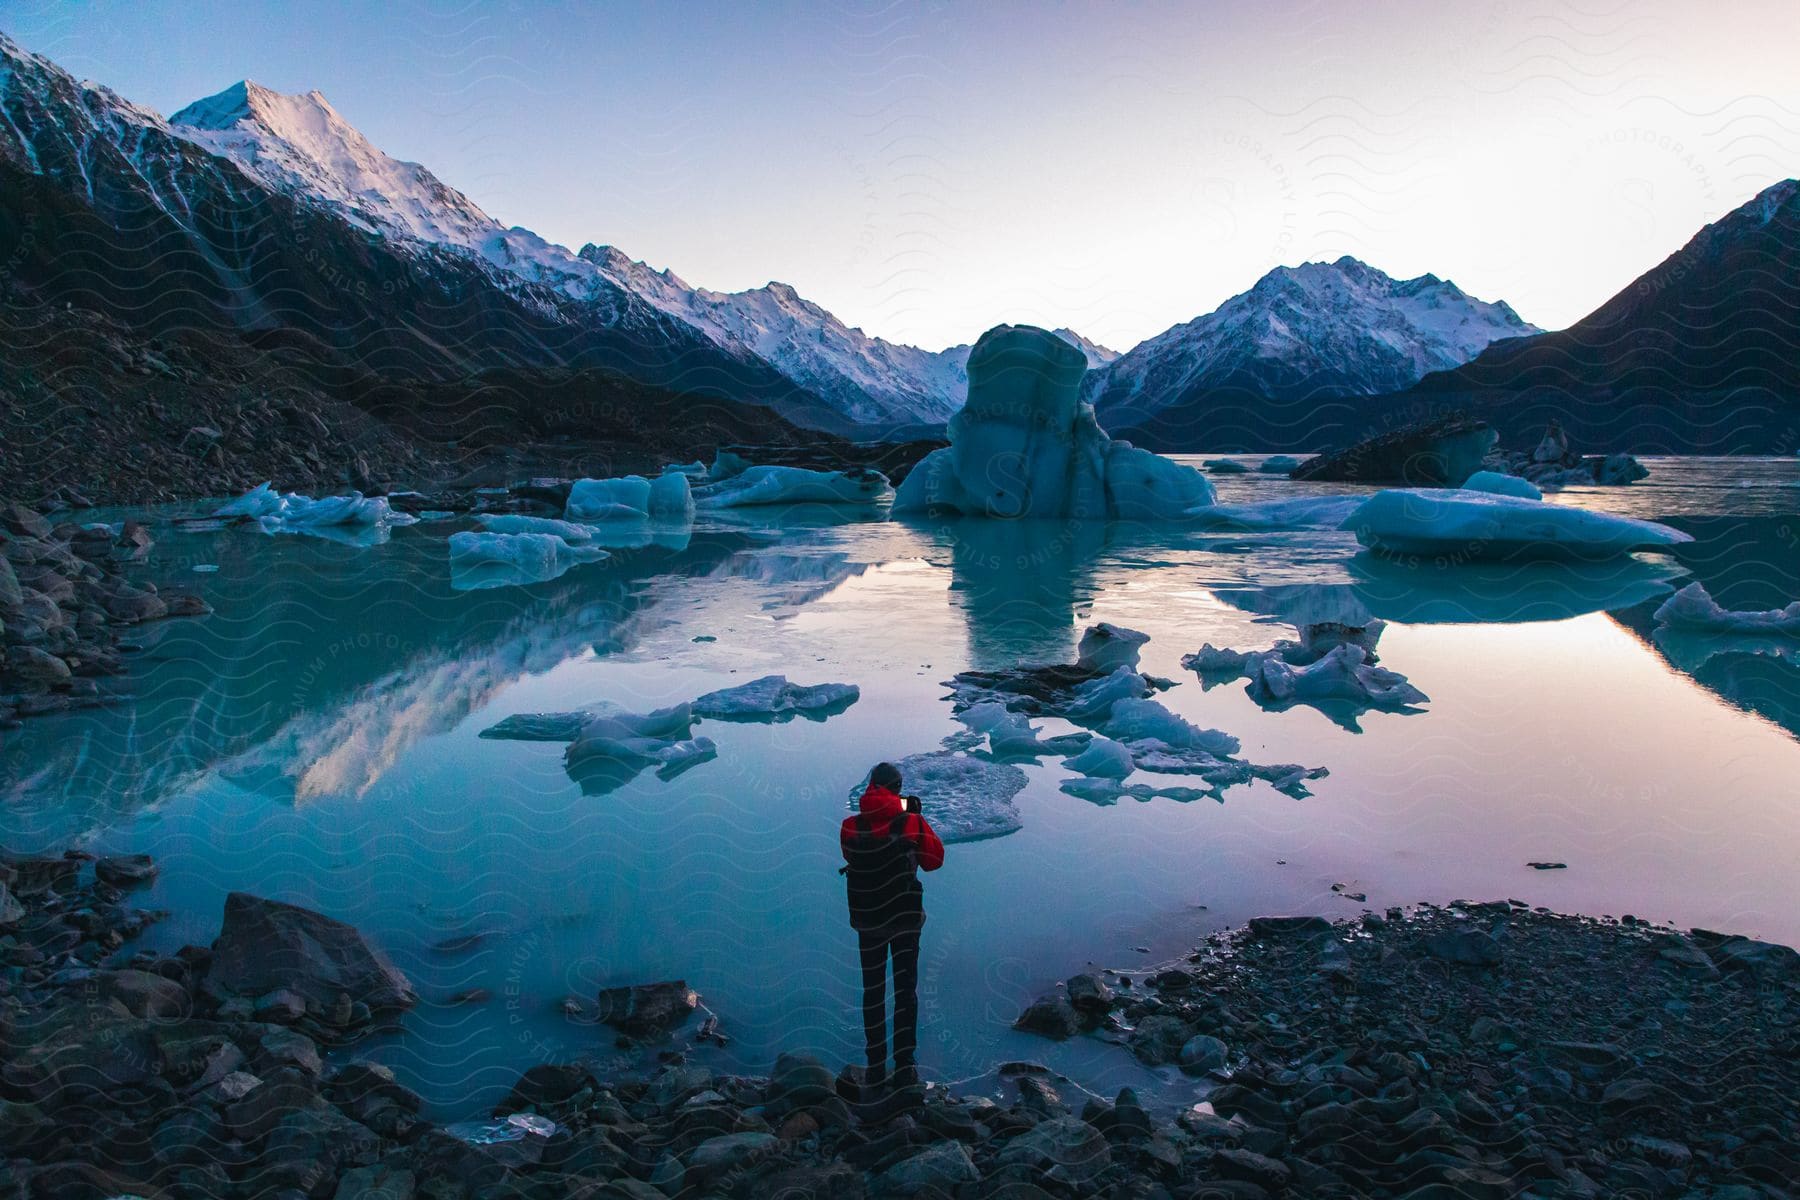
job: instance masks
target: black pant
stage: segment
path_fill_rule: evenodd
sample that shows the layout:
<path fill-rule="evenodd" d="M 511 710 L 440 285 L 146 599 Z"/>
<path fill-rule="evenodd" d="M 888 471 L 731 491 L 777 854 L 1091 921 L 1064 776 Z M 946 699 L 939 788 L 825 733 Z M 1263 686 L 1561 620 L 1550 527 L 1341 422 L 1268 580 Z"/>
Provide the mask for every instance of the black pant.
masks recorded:
<path fill-rule="evenodd" d="M 894 1011 L 893 1062 L 896 1070 L 914 1067 L 916 1058 L 918 1005 L 917 1000 L 918 963 L 921 931 L 917 925 L 858 931 L 863 983 L 863 1011 L 868 1065 L 873 1076 L 885 1076 L 887 1061 L 885 998 L 888 959 L 891 954 L 895 997 Z"/>

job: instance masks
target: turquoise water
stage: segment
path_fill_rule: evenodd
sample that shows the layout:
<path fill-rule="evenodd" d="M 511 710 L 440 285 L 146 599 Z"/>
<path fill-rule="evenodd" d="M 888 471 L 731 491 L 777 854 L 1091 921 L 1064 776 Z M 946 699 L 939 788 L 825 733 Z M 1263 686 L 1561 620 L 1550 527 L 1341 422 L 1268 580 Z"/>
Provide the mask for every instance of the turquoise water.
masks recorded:
<path fill-rule="evenodd" d="M 406 527 L 376 547 L 161 525 L 144 576 L 207 596 L 215 616 L 143 627 L 125 702 L 0 734 L 0 836 L 10 847 L 152 852 L 164 871 L 139 902 L 172 911 L 148 938 L 160 947 L 212 940 L 226 891 L 247 888 L 351 920 L 411 974 L 426 1000 L 393 1035 L 354 1048 L 391 1063 L 448 1116 L 490 1105 L 528 1062 L 587 1056 L 610 1068 L 643 1063 L 559 1012 L 559 999 L 613 984 L 685 977 L 732 1041 L 699 1053 L 717 1067 L 763 1070 L 781 1048 L 855 1059 L 854 941 L 845 923 L 835 830 L 848 791 L 873 761 L 931 750 L 957 731 L 941 682 L 961 669 L 1072 659 L 1081 628 L 1102 619 L 1146 631 L 1145 669 L 1178 682 L 1161 700 L 1191 721 L 1237 735 L 1248 759 L 1330 768 L 1302 801 L 1255 782 L 1208 801 L 1093 804 L 1059 792 L 1060 762 L 1028 766 L 1018 834 L 951 847 L 946 868 L 928 878 L 920 1053 L 932 1078 L 974 1080 L 1010 1058 L 1043 1060 L 1098 1091 L 1131 1082 L 1177 1099 L 1194 1087 L 1087 1039 L 1058 1046 L 1007 1028 L 1031 997 L 1089 963 L 1137 969 L 1180 953 L 1206 932 L 1276 910 L 1341 915 L 1417 900 L 1513 897 L 1563 910 L 1644 916 L 1800 942 L 1792 869 L 1800 834 L 1800 669 L 1783 647 L 1656 647 L 1647 614 L 1693 570 L 1728 604 L 1762 607 L 1799 596 L 1800 465 L 1791 460 L 1651 460 L 1652 478 L 1629 488 L 1572 490 L 1556 500 L 1683 522 L 1702 537 L 1691 553 L 1583 569 L 1404 569 L 1371 563 L 1344 533 L 1202 534 L 1166 529 L 960 524 L 922 527 L 815 512 L 757 514 L 577 568 L 552 583 L 468 592 L 451 587 L 443 522 Z M 589 795 L 562 770 L 561 745 L 479 739 L 501 717 L 609 702 L 640 712 L 768 673 L 860 685 L 862 700 L 826 722 L 702 723 L 720 756 L 666 783 L 649 771 L 610 793 Z M 1353 730 L 1312 708 L 1265 713 L 1234 683 L 1206 688 L 1177 661 L 1203 643 L 1255 649 L 1294 632 L 1257 611 L 1280 605 L 1248 589 L 1320 583 L 1389 620 L 1381 658 L 1432 698 L 1420 714 L 1364 713 Z M 1328 490 L 1255 475 L 1217 478 L 1226 501 Z M 446 1003 L 477 986 L 485 1003 Z"/>

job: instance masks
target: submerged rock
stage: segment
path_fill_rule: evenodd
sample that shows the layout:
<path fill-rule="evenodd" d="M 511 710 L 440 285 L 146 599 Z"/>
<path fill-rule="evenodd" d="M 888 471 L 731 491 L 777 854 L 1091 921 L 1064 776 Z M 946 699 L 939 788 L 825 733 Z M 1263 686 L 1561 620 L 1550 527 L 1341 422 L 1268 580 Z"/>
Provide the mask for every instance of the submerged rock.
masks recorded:
<path fill-rule="evenodd" d="M 605 988 L 598 993 L 596 1019 L 634 1037 L 664 1037 L 686 1021 L 698 1007 L 699 997 L 683 980 L 674 980 L 655 983 Z"/>
<path fill-rule="evenodd" d="M 213 944 L 211 962 L 205 977 L 206 988 L 222 1000 L 237 997 L 255 999 L 279 991 L 290 992 L 303 1003 L 305 1015 L 315 1021 L 342 1027 L 358 1003 L 371 1015 L 412 1007 L 419 999 L 408 979 L 353 927 L 304 908 L 235 891 L 226 898 L 222 931 Z"/>

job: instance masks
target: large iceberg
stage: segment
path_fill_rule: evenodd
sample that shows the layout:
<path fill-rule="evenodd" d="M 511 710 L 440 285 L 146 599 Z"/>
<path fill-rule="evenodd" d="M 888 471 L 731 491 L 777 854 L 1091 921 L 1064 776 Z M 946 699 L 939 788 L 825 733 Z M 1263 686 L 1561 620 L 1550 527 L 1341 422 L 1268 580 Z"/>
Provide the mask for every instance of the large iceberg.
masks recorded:
<path fill-rule="evenodd" d="M 572 483 L 565 507 L 564 517 L 572 522 L 637 521 L 651 518 L 690 519 L 694 510 L 694 500 L 688 476 L 680 471 L 667 471 L 653 480 L 637 475 L 600 479 L 585 478 Z"/>
<path fill-rule="evenodd" d="M 893 502 L 895 513 L 1088 520 L 1121 519 L 1155 520 L 1181 517 L 1188 509 L 1213 502 L 1213 488 L 1200 471 L 1108 437 L 1079 393 L 1088 361 L 1079 350 L 1050 332 L 1032 326 L 999 326 L 986 332 L 971 351 L 967 367 L 969 385 L 966 403 L 948 422 L 949 446 L 925 456 L 904 480 Z"/>
<path fill-rule="evenodd" d="M 573 544 L 554 534 L 541 532 L 518 532 L 462 531 L 449 537 L 449 554 L 453 589 L 472 590 L 543 582 L 557 578 L 577 564 L 601 561 L 609 554 L 599 547 Z"/>
<path fill-rule="evenodd" d="M 1378 492 L 1353 511 L 1340 527 L 1355 533 L 1359 542 L 1374 552 L 1390 556 L 1461 562 L 1494 559 L 1518 560 L 1599 559 L 1690 542 L 1692 536 L 1665 525 L 1519 497 L 1456 489 L 1391 489 Z"/>
<path fill-rule="evenodd" d="M 1712 597 L 1704 585 L 1697 581 L 1687 585 L 1664 602 L 1654 613 L 1654 620 L 1659 627 L 1682 632 L 1722 634 L 1743 634 L 1800 637 L 1800 600 L 1779 609 L 1765 610 L 1730 610 L 1722 608 Z"/>
<path fill-rule="evenodd" d="M 784 675 L 769 675 L 739 686 L 707 693 L 691 703 L 696 715 L 724 720 L 759 722 L 787 721 L 798 715 L 818 722 L 844 711 L 859 699 L 861 690 L 855 685 L 836 683 L 802 685 L 791 683 Z"/>
<path fill-rule="evenodd" d="M 710 509 L 805 503 L 873 505 L 894 495 L 886 476 L 869 468 L 853 468 L 842 471 L 821 471 L 792 466 L 764 465 L 750 467 L 695 488 L 693 494 L 695 504 Z"/>

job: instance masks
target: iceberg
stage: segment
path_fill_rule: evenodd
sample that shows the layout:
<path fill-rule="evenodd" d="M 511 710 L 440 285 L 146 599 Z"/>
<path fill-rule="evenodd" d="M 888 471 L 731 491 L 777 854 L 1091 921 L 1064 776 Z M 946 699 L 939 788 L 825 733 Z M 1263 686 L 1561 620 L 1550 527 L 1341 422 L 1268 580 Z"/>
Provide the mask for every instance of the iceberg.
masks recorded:
<path fill-rule="evenodd" d="M 1248 691 L 1253 700 L 1266 707 L 1323 701 L 1348 701 L 1362 708 L 1402 708 L 1428 702 L 1428 697 L 1398 673 L 1372 664 L 1367 650 L 1352 642 L 1343 642 L 1303 667 L 1292 664 L 1276 653 L 1253 655 L 1245 667 L 1250 680 Z"/>
<path fill-rule="evenodd" d="M 1112 805 L 1124 797 L 1144 802 L 1159 798 L 1163 798 L 1185 803 L 1207 798 L 1223 801 L 1223 797 L 1217 791 L 1183 786 L 1156 787 L 1145 784 L 1125 784 L 1117 780 L 1098 777 L 1082 777 L 1065 780 L 1060 786 L 1061 791 L 1098 805 Z"/>
<path fill-rule="evenodd" d="M 1218 756 L 1234 755 L 1241 749 L 1238 739 L 1221 731 L 1200 729 L 1156 700 L 1144 699 L 1122 699 L 1114 704 L 1101 729 L 1108 736 L 1123 742 L 1154 741 L 1179 750 L 1195 750 Z"/>
<path fill-rule="evenodd" d="M 679 519 L 691 518 L 693 511 L 693 495 L 687 474 L 669 470 L 654 480 L 635 475 L 601 479 L 586 478 L 575 481 L 571 486 L 564 513 L 565 519 L 573 522 L 640 521 L 653 517 Z"/>
<path fill-rule="evenodd" d="M 601 561 L 609 556 L 606 550 L 594 546 L 574 545 L 551 533 L 513 533 L 466 531 L 453 534 L 448 540 L 453 589 L 472 590 L 544 582 L 556 578 L 577 564 Z"/>
<path fill-rule="evenodd" d="M 987 736 L 989 754 L 997 758 L 1034 758 L 1046 755 L 1064 755 L 1078 753 L 1091 741 L 1092 735 L 1085 733 L 1061 735 L 1045 738 L 1024 714 L 1012 712 L 998 701 L 987 701 L 973 705 L 957 717 L 976 734 Z"/>
<path fill-rule="evenodd" d="M 1687 585 L 1670 597 L 1655 611 L 1653 619 L 1659 628 L 1691 633 L 1773 635 L 1800 638 L 1800 600 L 1779 609 L 1765 610 L 1726 610 L 1713 599 L 1703 583 L 1697 581 Z"/>
<path fill-rule="evenodd" d="M 253 519 L 266 533 L 316 533 L 330 537 L 348 530 L 385 532 L 389 527 L 416 523 L 417 517 L 393 509 L 386 497 L 368 497 L 356 491 L 343 495 L 315 498 L 296 493 L 278 493 L 266 482 L 220 507 L 211 514 L 214 519 Z M 337 540 L 361 542 L 368 539 L 338 536 Z"/>
<path fill-rule="evenodd" d="M 693 489 L 693 501 L 702 508 L 714 509 L 802 503 L 872 505 L 890 498 L 894 494 L 885 475 L 868 468 L 853 468 L 841 471 L 822 471 L 790 466 L 765 465 L 749 467 Z"/>
<path fill-rule="evenodd" d="M 693 713 L 722 720 L 767 722 L 787 721 L 798 715 L 818 722 L 844 711 L 860 698 L 860 690 L 855 685 L 832 683 L 807 686 L 791 683 L 784 675 L 769 675 L 739 686 L 707 693 L 692 702 Z"/>
<path fill-rule="evenodd" d="M 1259 464 L 1257 469 L 1260 473 L 1269 474 L 1287 475 L 1299 466 L 1301 460 L 1293 456 L 1282 454 L 1277 454 L 1269 457 Z"/>
<path fill-rule="evenodd" d="M 1245 464 L 1234 459 L 1216 458 L 1204 460 L 1202 465 L 1208 471 L 1215 474 L 1242 474 L 1250 472 L 1250 468 Z"/>
<path fill-rule="evenodd" d="M 1463 490 L 1535 500 L 1543 500 L 1543 494 L 1539 487 L 1529 480 L 1521 477 L 1490 470 L 1483 470 L 1473 473 L 1461 486 Z"/>
<path fill-rule="evenodd" d="M 939 751 L 908 756 L 897 761 L 906 793 L 920 797 L 922 812 L 945 843 L 967 842 L 1005 836 L 1023 828 L 1014 799 L 1028 782 L 1026 774 L 1017 766 L 987 762 L 964 754 Z M 866 777 L 850 794 L 849 803 L 854 806 L 867 784 Z"/>
<path fill-rule="evenodd" d="M 1102 621 L 1083 632 L 1078 647 L 1077 667 L 1093 672 L 1109 674 L 1121 667 L 1137 669 L 1141 647 L 1149 641 L 1149 635 Z"/>
<path fill-rule="evenodd" d="M 1515 497 L 1456 489 L 1389 489 L 1366 500 L 1344 520 L 1341 528 L 1353 531 L 1362 545 L 1378 554 L 1405 558 L 1420 557 L 1449 562 L 1510 559 L 1530 560 L 1597 559 L 1692 542 L 1691 535 L 1657 523 Z"/>
<path fill-rule="evenodd" d="M 572 544 L 586 544 L 593 540 L 593 529 L 583 524 L 549 518 L 509 514 L 479 513 L 475 518 L 485 531 L 497 534 L 537 533 L 554 536 Z"/>
<path fill-rule="evenodd" d="M 1032 326 L 1000 326 L 986 332 L 971 351 L 967 366 L 969 382 L 966 404 L 948 421 L 949 446 L 930 453 L 911 470 L 894 498 L 894 514 L 1088 520 L 1122 519 L 1153 520 L 1179 517 L 1194 506 L 1212 503 L 1214 491 L 1204 475 L 1190 467 L 1112 439 L 1098 426 L 1092 407 L 1079 397 L 1087 360 L 1079 350 L 1048 331 Z"/>
<path fill-rule="evenodd" d="M 1186 515 L 1191 523 L 1199 528 L 1250 531 L 1317 528 L 1324 529 L 1339 529 L 1345 520 L 1367 497 L 1360 495 L 1325 495 L 1287 498 L 1231 504 L 1210 504 L 1189 509 Z"/>
<path fill-rule="evenodd" d="M 565 769 L 587 794 L 604 794 L 624 785 L 649 766 L 659 766 L 659 775 L 666 779 L 716 756 L 716 747 L 710 739 L 692 737 L 693 712 L 688 704 L 679 704 L 645 714 L 605 713 L 591 717 L 565 751 Z"/>
<path fill-rule="evenodd" d="M 1106 737 L 1095 737 L 1082 752 L 1065 760 L 1064 766 L 1080 775 L 1123 780 L 1136 769 L 1131 749 L 1120 742 Z"/>

